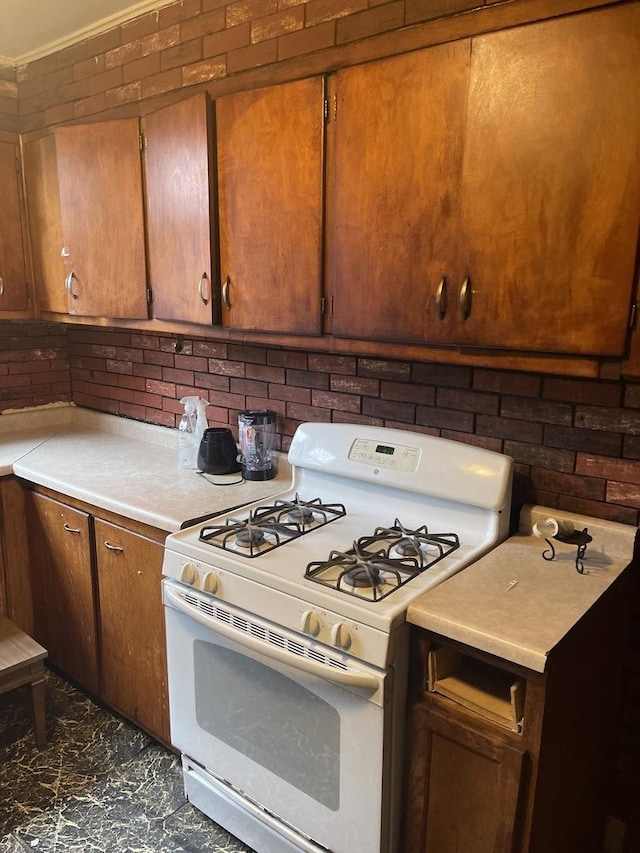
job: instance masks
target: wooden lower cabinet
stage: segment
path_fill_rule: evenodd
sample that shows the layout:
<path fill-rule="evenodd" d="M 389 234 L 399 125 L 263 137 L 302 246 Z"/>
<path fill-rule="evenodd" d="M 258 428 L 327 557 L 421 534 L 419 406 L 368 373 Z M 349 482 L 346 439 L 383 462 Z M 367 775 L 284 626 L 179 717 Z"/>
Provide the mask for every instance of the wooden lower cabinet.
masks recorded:
<path fill-rule="evenodd" d="M 48 650 L 48 660 L 71 678 L 94 694 L 98 694 L 98 673 L 94 595 L 91 554 L 92 534 L 89 515 L 43 495 L 28 493 L 26 507 L 34 617 L 34 637 Z"/>
<path fill-rule="evenodd" d="M 602 853 L 605 825 L 612 804 L 609 800 L 620 721 L 625 653 L 629 646 L 630 604 L 634 599 L 637 567 L 632 563 L 548 653 L 544 672 L 538 672 L 417 627 L 412 627 L 410 679 L 406 749 L 404 853 L 587 853 Z"/>
<path fill-rule="evenodd" d="M 164 618 L 161 599 L 161 575 L 163 548 L 159 543 L 97 518 L 95 525 L 101 671 L 101 694 L 104 701 L 147 729 L 158 734 L 165 740 L 169 741 L 169 732 Z"/>
<path fill-rule="evenodd" d="M 524 750 L 511 742 L 499 732 L 482 733 L 456 718 L 455 712 L 443 713 L 421 704 L 414 711 L 411 774 L 415 800 L 411 807 L 421 818 L 411 821 L 407 839 L 407 851 L 434 851 L 438 853 L 469 851 L 476 853 L 510 853 L 513 848 L 513 838 L 523 764 Z"/>
<path fill-rule="evenodd" d="M 169 731 L 164 618 L 161 596 L 161 571 L 165 533 L 114 516 L 108 520 L 95 517 L 98 511 L 87 505 L 72 506 L 52 495 L 25 490 L 25 505 L 29 536 L 29 554 L 34 620 L 33 636 L 49 651 L 49 661 L 64 674 L 159 739 L 169 742 Z"/>

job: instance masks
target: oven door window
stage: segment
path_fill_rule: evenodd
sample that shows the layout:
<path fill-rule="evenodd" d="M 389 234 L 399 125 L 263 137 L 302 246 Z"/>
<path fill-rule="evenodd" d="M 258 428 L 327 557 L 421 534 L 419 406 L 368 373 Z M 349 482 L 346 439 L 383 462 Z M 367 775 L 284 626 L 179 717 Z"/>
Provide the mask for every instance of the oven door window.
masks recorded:
<path fill-rule="evenodd" d="M 340 714 L 332 705 L 295 680 L 238 651 L 202 641 L 195 641 L 193 646 L 195 677 L 195 713 L 199 727 L 333 811 L 340 807 Z"/>

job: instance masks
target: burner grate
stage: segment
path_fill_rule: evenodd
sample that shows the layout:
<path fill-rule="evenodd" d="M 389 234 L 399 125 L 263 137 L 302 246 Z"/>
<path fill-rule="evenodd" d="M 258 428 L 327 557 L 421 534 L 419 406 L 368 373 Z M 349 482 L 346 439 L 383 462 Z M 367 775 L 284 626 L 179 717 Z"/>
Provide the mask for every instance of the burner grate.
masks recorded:
<path fill-rule="evenodd" d="M 343 504 L 324 504 L 317 498 L 310 501 L 302 501 L 296 493 L 293 501 L 276 500 L 273 504 L 265 505 L 252 510 L 246 518 L 229 518 L 222 524 L 204 526 L 200 531 L 199 540 L 215 547 L 251 558 L 260 556 L 290 541 L 346 515 L 346 510 Z"/>
<path fill-rule="evenodd" d="M 382 600 L 424 571 L 430 568 L 459 547 L 459 537 L 454 533 L 431 534 L 425 525 L 414 530 L 405 528 L 396 518 L 393 526 L 388 528 L 376 528 L 373 535 L 362 537 L 353 543 L 353 547 L 347 551 L 331 551 L 327 560 L 309 562 L 305 571 L 305 578 L 349 595 L 375 602 Z"/>

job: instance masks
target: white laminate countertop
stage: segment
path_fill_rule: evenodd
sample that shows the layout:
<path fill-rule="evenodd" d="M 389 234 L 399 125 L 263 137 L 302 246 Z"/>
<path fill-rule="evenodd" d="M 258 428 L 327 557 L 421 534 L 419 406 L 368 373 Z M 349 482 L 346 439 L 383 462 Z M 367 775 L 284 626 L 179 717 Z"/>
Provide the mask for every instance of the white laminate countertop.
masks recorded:
<path fill-rule="evenodd" d="M 291 468 L 285 455 L 280 455 L 277 477 L 269 481 L 242 481 L 240 474 L 221 476 L 201 476 L 194 470 L 180 469 L 177 464 L 177 436 L 175 430 L 95 412 L 70 405 L 61 405 L 0 415 L 0 475 L 15 475 L 92 505 L 169 532 L 175 532 L 188 521 L 283 492 L 291 486 Z"/>
<path fill-rule="evenodd" d="M 538 672 L 543 672 L 550 652 L 608 588 L 631 561 L 636 528 L 543 507 L 525 506 L 521 514 L 519 534 L 511 537 L 478 561 L 419 597 L 408 609 L 408 621 L 433 632 Z M 556 558 L 549 562 L 541 557 L 547 549 L 546 541 L 531 534 L 533 523 L 551 516 L 572 521 L 576 530 L 587 528 L 594 541 L 588 544 L 584 560 L 584 574 L 579 574 L 575 565 L 577 549 L 573 546 L 555 541 Z"/>

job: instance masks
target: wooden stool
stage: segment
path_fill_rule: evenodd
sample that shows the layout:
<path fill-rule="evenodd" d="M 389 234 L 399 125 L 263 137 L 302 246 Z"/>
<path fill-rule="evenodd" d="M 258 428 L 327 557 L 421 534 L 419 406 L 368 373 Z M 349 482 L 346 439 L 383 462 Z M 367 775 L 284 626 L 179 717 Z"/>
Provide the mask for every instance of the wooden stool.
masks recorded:
<path fill-rule="evenodd" d="M 0 695 L 27 684 L 31 685 L 36 741 L 38 748 L 42 747 L 46 741 L 45 688 L 44 659 L 47 655 L 47 651 L 5 617 L 0 614 Z"/>

